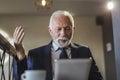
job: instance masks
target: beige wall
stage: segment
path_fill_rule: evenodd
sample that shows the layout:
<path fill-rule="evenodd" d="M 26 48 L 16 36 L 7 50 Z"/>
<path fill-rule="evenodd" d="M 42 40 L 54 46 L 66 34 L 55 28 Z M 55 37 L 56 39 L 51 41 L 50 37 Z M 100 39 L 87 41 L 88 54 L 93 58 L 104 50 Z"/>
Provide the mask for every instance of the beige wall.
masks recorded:
<path fill-rule="evenodd" d="M 49 42 L 50 42 L 51 39 L 48 32 L 47 33 L 47 28 L 49 20 L 49 17 L 41 16 L 43 17 L 37 16 L 1 16 L 0 19 L 0 28 L 1 28 L 7 32 L 11 37 L 14 30 L 17 25 L 23 25 L 24 28 L 26 33 L 24 41 L 24 45 L 26 49 L 27 50 L 43 45 Z M 75 19 L 76 33 L 75 31 L 74 37 L 72 42 L 75 42 L 81 44 L 88 45 L 90 48 L 93 54 L 93 58 L 94 57 L 97 64 L 104 78 L 105 78 L 105 71 L 104 58 L 103 49 L 102 34 L 102 30 L 101 26 L 97 26 L 95 22 L 95 17 L 82 17 L 76 16 Z"/>

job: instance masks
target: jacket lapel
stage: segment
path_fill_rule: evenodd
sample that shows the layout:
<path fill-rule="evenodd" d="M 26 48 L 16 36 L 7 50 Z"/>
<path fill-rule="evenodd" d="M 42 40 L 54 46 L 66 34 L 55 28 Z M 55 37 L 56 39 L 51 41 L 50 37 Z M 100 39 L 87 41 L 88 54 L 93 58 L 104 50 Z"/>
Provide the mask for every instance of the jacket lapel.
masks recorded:
<path fill-rule="evenodd" d="M 52 62 L 51 55 L 51 43 L 49 43 L 45 48 L 45 54 L 44 54 L 46 59 L 45 60 L 45 66 L 48 72 L 49 77 L 51 77 L 50 79 L 52 79 L 52 63 L 51 60 Z"/>
<path fill-rule="evenodd" d="M 74 45 L 76 44 L 71 43 L 71 58 L 77 58 L 78 56 L 78 46 Z"/>

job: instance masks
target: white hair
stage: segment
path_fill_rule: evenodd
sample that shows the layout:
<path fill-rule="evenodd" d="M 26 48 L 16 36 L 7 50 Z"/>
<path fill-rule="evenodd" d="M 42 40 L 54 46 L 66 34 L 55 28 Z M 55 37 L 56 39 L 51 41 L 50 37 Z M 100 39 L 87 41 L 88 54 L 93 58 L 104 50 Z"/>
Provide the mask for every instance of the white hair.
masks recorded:
<path fill-rule="evenodd" d="M 49 27 L 52 28 L 52 23 L 54 16 L 59 15 L 67 16 L 70 20 L 72 25 L 70 26 L 74 27 L 74 20 L 72 15 L 67 11 L 61 10 L 57 10 L 59 11 L 56 11 L 51 15 L 49 23 Z"/>

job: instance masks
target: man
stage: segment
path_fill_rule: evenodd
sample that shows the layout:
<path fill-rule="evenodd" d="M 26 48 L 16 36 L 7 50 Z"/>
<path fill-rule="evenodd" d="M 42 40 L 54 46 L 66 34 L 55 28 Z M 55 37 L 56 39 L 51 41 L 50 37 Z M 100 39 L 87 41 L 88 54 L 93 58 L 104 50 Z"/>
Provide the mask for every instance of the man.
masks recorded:
<path fill-rule="evenodd" d="M 28 54 L 26 54 L 24 49 L 22 43 L 24 36 L 24 31 L 22 27 L 20 26 L 16 28 L 13 36 L 14 42 L 16 48 L 17 54 L 15 55 L 17 55 L 14 60 L 14 72 L 15 80 L 20 80 L 20 77 L 23 72 L 28 69 L 29 70 L 46 70 L 47 72 L 46 80 L 53 80 L 53 74 L 52 76 L 53 71 L 54 63 L 53 64 L 54 59 L 66 58 L 70 59 L 81 58 L 88 58 L 92 57 L 92 64 L 89 76 L 89 80 L 102 80 L 101 74 L 99 72 L 94 60 L 90 51 L 89 48 L 84 46 L 73 43 L 70 41 L 72 40 L 75 28 L 74 24 L 74 20 L 72 16 L 69 12 L 65 11 L 55 11 L 52 15 L 50 19 L 48 30 L 53 40 L 48 44 L 44 46 L 43 46 L 30 50 Z M 61 57 L 61 48 L 64 48 L 66 53 L 67 54 L 63 56 L 65 57 Z"/>

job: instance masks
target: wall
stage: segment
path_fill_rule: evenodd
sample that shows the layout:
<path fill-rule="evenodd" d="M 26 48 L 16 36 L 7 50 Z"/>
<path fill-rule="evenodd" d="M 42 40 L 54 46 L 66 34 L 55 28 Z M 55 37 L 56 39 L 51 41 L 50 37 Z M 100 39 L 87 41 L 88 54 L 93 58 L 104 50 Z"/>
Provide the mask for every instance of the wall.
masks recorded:
<path fill-rule="evenodd" d="M 43 45 L 49 42 L 50 42 L 51 39 L 48 32 L 47 33 L 47 29 L 49 18 L 50 17 L 42 16 L 43 17 L 37 16 L 1 16 L 0 19 L 0 28 L 1 28 L 7 32 L 10 36 L 12 36 L 12 32 L 13 33 L 16 26 L 18 25 L 22 25 L 24 28 L 26 33 L 24 41 L 24 45 L 27 51 L 28 50 L 32 48 L 39 47 L 37 46 Z M 75 42 L 81 44 L 88 45 L 90 48 L 92 52 L 93 56 L 95 59 L 97 66 L 98 64 L 99 69 L 102 74 L 105 80 L 105 69 L 104 60 L 103 49 L 102 34 L 102 30 L 101 26 L 97 26 L 95 22 L 95 17 L 90 16 L 88 17 L 83 17 L 77 16 L 76 15 L 75 20 L 76 31 L 74 35 L 73 42 Z"/>
<path fill-rule="evenodd" d="M 120 80 L 120 0 L 114 0 L 115 6 L 114 10 L 112 12 L 113 26 L 113 37 L 114 41 L 115 55 L 115 59 L 116 73 L 116 80 Z"/>
<path fill-rule="evenodd" d="M 115 49 L 114 45 L 113 32 L 112 20 L 111 13 L 106 13 L 103 17 L 103 23 L 104 21 L 103 25 L 102 29 L 103 27 L 103 36 L 104 50 L 105 64 L 106 80 L 116 80 L 116 76 L 115 61 L 115 54 L 114 49 Z"/>

